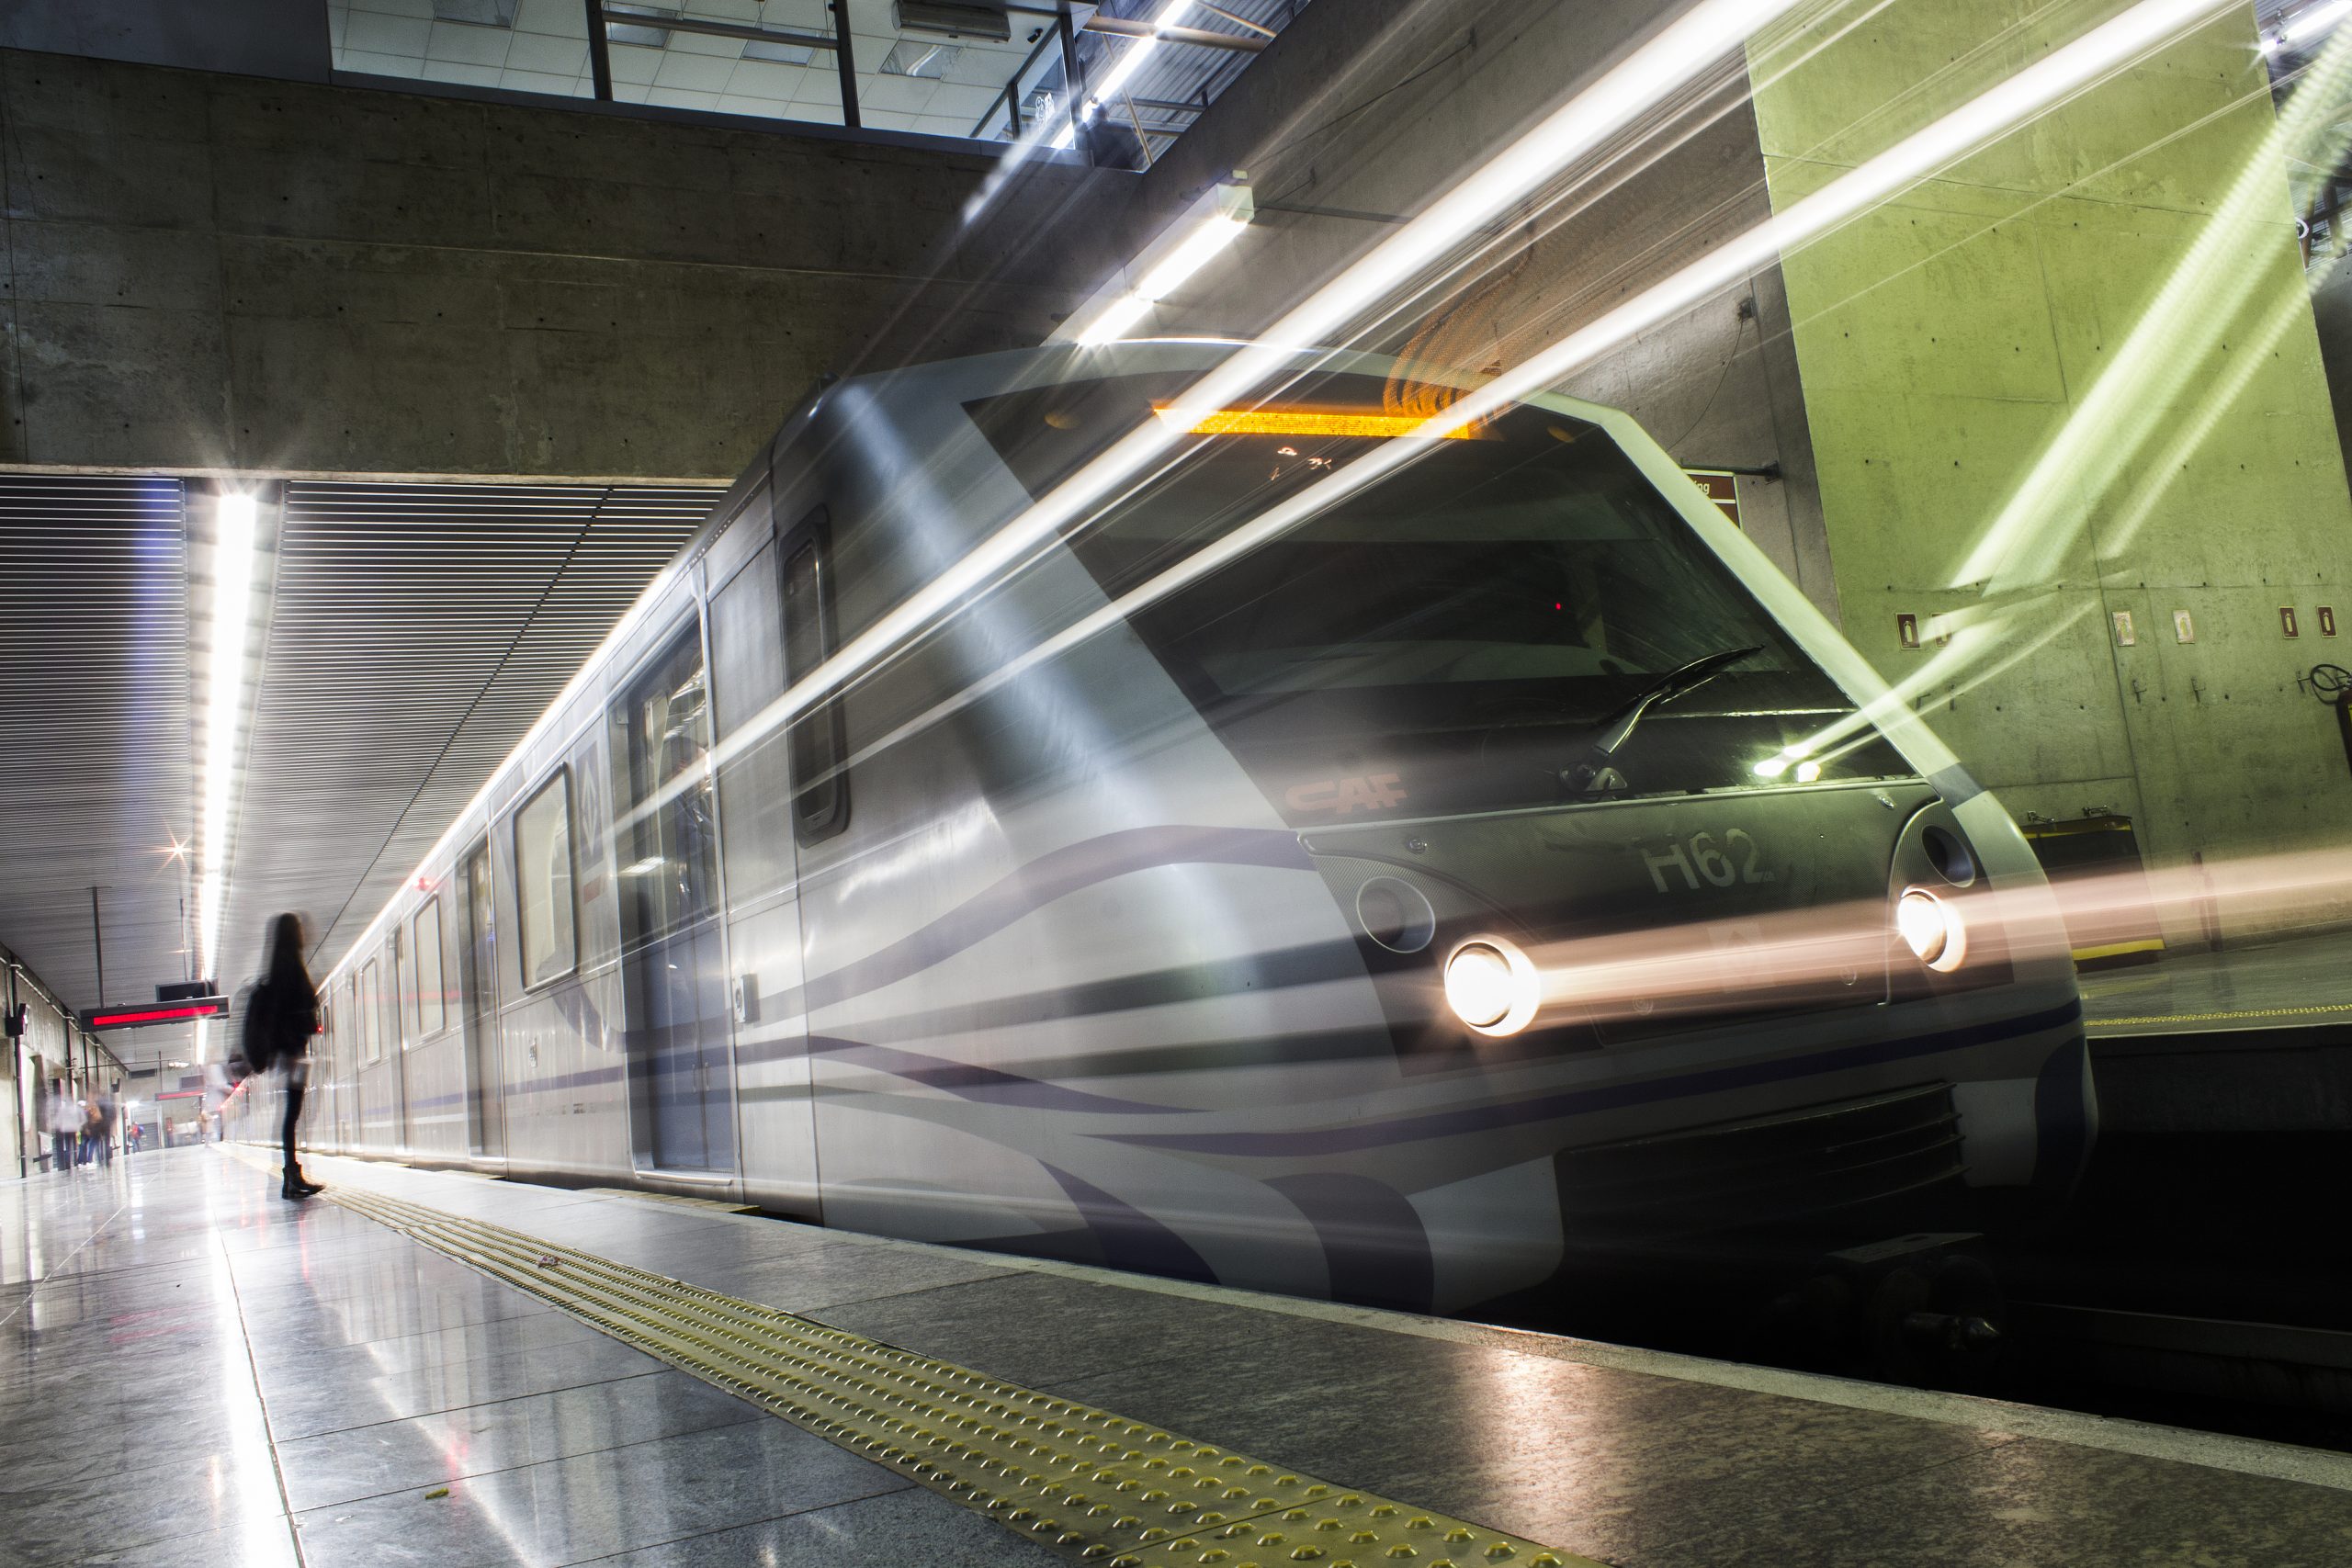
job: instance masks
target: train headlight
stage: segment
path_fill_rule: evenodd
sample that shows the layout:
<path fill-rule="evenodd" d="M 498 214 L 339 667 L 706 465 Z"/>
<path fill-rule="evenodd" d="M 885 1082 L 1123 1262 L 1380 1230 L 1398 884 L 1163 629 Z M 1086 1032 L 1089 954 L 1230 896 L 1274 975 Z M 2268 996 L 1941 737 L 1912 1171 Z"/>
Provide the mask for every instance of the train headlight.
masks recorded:
<path fill-rule="evenodd" d="M 1517 946 L 1499 937 L 1478 937 L 1460 944 L 1446 961 L 1442 977 L 1447 1002 L 1461 1021 L 1475 1032 L 1494 1038 L 1520 1032 L 1533 1019 L 1541 1001 L 1541 978 L 1533 964 Z"/>
<path fill-rule="evenodd" d="M 1928 966 L 1941 972 L 1954 971 L 1966 960 L 1966 925 L 1955 906 L 1923 889 L 1915 887 L 1905 890 L 1898 899 L 1895 913 L 1896 929 L 1905 943 Z"/>

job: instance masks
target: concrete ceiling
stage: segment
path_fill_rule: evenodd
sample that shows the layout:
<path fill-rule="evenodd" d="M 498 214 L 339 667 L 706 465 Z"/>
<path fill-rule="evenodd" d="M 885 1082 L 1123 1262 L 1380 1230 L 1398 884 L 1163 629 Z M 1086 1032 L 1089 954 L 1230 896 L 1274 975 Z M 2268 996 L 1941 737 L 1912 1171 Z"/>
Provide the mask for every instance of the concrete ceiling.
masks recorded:
<path fill-rule="evenodd" d="M 707 513 L 717 490 L 661 487 L 292 482 L 262 516 L 243 771 L 218 978 L 232 988 L 256 965 L 264 919 L 282 908 L 305 910 L 323 954 L 364 924 Z M 188 977 L 194 900 L 186 860 L 171 851 L 195 838 L 200 783 L 198 713 L 211 638 L 209 495 L 178 479 L 0 475 L 0 941 L 73 1008 L 151 998 L 155 984 Z M 185 1033 L 150 1031 L 115 1043 L 137 1056 L 184 1049 Z M 94 886 L 104 942 L 105 996 L 91 912 Z"/>
<path fill-rule="evenodd" d="M 188 590 L 183 486 L 175 479 L 0 475 L 0 942 L 76 1008 L 99 1002 L 92 890 L 105 934 L 107 987 L 120 996 L 143 997 L 154 982 L 183 977 L 182 868 L 168 850 L 192 831 Z"/>

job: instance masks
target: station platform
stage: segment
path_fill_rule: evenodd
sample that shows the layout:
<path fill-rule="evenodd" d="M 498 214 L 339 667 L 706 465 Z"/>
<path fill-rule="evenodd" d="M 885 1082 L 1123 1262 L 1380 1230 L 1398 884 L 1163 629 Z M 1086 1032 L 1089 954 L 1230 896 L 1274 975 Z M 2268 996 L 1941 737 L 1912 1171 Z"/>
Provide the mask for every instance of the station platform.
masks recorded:
<path fill-rule="evenodd" d="M 2352 1458 L 2316 1450 L 835 1232 L 644 1195 L 579 1191 L 321 1156 L 309 1168 L 328 1196 L 288 1204 L 260 1152 L 216 1146 L 158 1151 L 0 1186 L 0 1563 L 197 1564 L 1531 1564 L 1713 1568 L 1725 1564 L 2338 1564 L 2352 1561 Z"/>

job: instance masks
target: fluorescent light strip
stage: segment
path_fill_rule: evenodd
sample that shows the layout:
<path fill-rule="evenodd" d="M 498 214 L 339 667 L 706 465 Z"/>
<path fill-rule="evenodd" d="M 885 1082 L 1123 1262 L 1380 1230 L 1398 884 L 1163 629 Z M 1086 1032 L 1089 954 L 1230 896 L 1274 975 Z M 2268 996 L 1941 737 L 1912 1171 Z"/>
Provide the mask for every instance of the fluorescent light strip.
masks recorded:
<path fill-rule="evenodd" d="M 1057 149 L 1067 149 L 1074 144 L 1077 128 L 1083 118 L 1096 111 L 1113 95 L 1119 92 L 1159 46 L 1157 29 L 1166 27 L 1191 4 L 1191 0 L 1171 0 L 1149 21 L 1156 33 L 1152 36 L 1106 35 L 1130 38 L 1130 43 L 1100 83 L 1090 85 L 1083 102 L 1071 102 L 1066 121 L 1050 144 Z"/>
<path fill-rule="evenodd" d="M 251 494 L 224 491 L 214 501 L 215 541 L 212 557 L 213 603 L 208 676 L 201 827 L 198 838 L 199 891 L 199 946 L 203 976 L 214 978 L 229 869 L 231 797 L 236 765 L 235 743 L 245 677 L 245 659 L 257 524 L 257 503 Z"/>
<path fill-rule="evenodd" d="M 218 978 L 219 939 L 228 884 L 231 799 L 236 767 L 235 734 L 243 707 L 258 507 L 251 493 L 223 491 L 214 498 L 213 600 L 208 671 L 200 824 L 197 840 L 198 947 L 203 977 Z M 201 1017 L 194 1022 L 192 1058 L 202 1061 L 209 1024 Z"/>
<path fill-rule="evenodd" d="M 1137 322 L 1149 307 L 1159 302 L 1234 243 L 1250 225 L 1247 218 L 1217 211 L 1209 215 L 1199 227 L 1150 269 L 1136 286 L 1112 302 L 1077 340 L 1081 345 L 1092 346 L 1117 340 Z"/>

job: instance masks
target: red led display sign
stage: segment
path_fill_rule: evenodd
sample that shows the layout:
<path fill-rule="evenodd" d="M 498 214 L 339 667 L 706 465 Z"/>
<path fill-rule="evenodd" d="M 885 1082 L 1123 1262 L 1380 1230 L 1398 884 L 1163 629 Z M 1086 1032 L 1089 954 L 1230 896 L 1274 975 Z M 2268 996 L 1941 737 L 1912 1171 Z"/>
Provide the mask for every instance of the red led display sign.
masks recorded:
<path fill-rule="evenodd" d="M 175 1001 L 105 1006 L 85 1010 L 83 1016 L 85 1026 L 94 1031 L 190 1021 L 225 1015 L 229 1009 L 226 997 L 216 996 Z"/>

